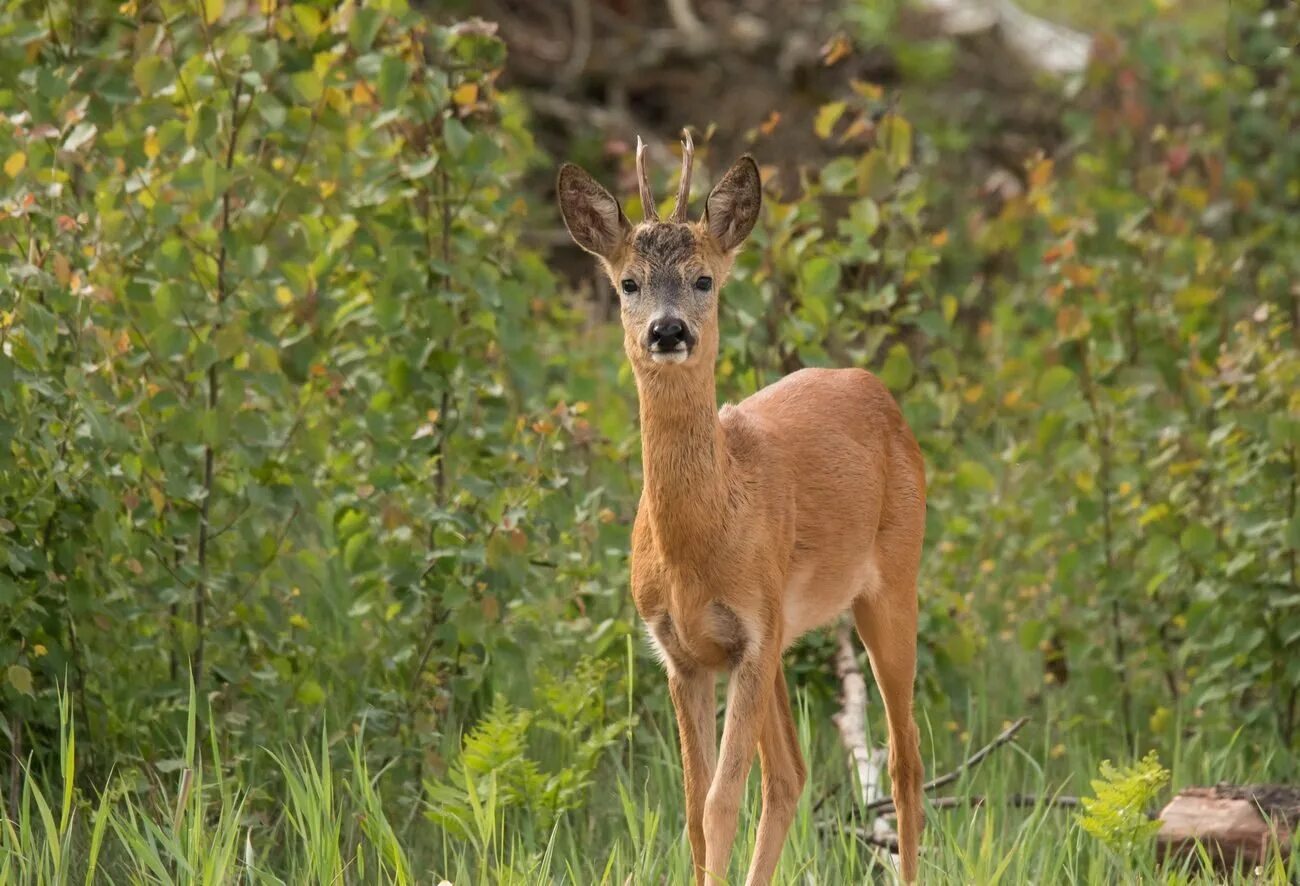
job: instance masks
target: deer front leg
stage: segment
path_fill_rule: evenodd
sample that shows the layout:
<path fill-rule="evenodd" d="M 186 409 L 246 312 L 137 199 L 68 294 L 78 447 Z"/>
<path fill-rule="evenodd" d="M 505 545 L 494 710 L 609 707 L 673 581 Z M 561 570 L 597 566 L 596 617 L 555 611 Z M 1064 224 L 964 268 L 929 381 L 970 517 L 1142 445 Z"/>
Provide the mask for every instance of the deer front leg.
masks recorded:
<path fill-rule="evenodd" d="M 715 674 L 701 667 L 689 671 L 671 670 L 669 676 L 669 688 L 677 719 L 681 752 L 689 838 L 696 884 L 700 886 L 705 883 L 705 829 L 704 825 L 706 798 L 714 773 L 717 754 L 715 700 Z"/>
<path fill-rule="evenodd" d="M 725 720 L 718 766 L 705 802 L 704 821 L 707 872 L 719 881 L 725 880 L 737 826 L 740 803 L 772 698 L 775 668 L 779 666 L 779 644 L 773 643 L 762 649 L 756 643 L 734 668 L 730 679 Z"/>

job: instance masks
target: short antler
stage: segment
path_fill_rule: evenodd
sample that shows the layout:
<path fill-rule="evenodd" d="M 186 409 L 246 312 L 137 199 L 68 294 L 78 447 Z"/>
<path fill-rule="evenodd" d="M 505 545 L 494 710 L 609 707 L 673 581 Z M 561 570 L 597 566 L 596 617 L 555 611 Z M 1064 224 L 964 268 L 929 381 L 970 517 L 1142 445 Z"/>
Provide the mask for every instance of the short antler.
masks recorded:
<path fill-rule="evenodd" d="M 675 206 L 670 220 L 679 223 L 685 223 L 687 219 L 693 159 L 693 141 L 687 128 L 682 129 L 682 172 Z"/>
<path fill-rule="evenodd" d="M 658 221 L 659 219 L 656 206 L 645 167 L 644 157 L 646 147 L 638 134 L 637 140 L 636 159 L 636 168 L 641 201 L 643 206 L 643 214 L 646 221 Z"/>

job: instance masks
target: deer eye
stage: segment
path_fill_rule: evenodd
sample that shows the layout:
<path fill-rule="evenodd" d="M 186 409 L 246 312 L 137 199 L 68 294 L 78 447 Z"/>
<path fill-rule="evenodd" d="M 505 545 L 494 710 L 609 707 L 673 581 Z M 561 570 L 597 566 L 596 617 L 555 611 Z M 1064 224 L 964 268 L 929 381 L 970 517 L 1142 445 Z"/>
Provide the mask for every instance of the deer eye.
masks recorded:
<path fill-rule="evenodd" d="M 713 282 L 711 277 L 707 276 L 700 276 L 695 282 L 694 286 L 696 290 L 703 292 L 709 292 L 712 288 Z"/>
<path fill-rule="evenodd" d="M 621 281 L 621 288 L 623 293 L 629 295 L 635 294 L 640 290 L 635 280 L 628 278 Z"/>

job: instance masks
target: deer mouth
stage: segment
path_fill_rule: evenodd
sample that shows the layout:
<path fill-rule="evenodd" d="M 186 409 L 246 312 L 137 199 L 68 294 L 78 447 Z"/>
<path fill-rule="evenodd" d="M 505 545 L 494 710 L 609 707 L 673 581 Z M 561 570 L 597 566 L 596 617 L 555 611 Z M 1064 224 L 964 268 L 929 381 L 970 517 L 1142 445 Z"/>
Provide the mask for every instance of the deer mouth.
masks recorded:
<path fill-rule="evenodd" d="M 648 350 L 651 360 L 658 364 L 679 364 L 685 362 L 689 356 L 691 349 L 685 342 L 680 342 L 670 349 L 664 349 L 657 346 L 651 346 Z"/>

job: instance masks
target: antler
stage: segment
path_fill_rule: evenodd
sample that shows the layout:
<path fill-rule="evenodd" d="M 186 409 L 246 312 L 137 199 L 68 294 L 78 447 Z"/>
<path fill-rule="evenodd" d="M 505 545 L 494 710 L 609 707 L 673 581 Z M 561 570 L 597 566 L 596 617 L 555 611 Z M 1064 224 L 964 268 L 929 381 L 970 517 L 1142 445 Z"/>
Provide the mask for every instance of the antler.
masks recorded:
<path fill-rule="evenodd" d="M 638 182 L 644 217 L 647 221 L 658 221 L 659 219 L 655 202 L 651 190 L 645 167 L 644 156 L 646 147 L 638 134 L 637 138 L 636 165 Z"/>
<path fill-rule="evenodd" d="M 682 133 L 683 138 L 682 143 L 682 172 L 675 206 L 670 221 L 682 223 L 687 221 L 687 216 L 693 160 L 693 142 L 688 128 L 683 128 Z"/>

